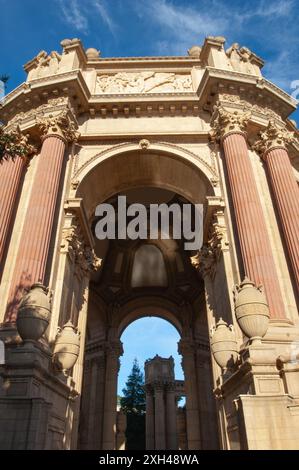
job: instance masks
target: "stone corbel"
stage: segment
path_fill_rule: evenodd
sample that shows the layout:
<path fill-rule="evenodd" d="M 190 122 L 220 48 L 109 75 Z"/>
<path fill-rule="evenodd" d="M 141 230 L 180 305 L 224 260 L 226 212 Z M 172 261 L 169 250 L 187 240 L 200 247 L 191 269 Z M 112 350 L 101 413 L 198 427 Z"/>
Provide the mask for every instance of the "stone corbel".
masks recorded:
<path fill-rule="evenodd" d="M 71 259 L 81 271 L 88 274 L 99 269 L 102 261 L 94 254 L 94 240 L 87 221 L 87 217 L 84 208 L 82 198 L 74 198 L 67 200 L 64 206 L 65 214 L 65 224 L 62 233 L 61 248 L 61 252 L 69 255 Z"/>
<path fill-rule="evenodd" d="M 213 279 L 216 272 L 217 263 L 223 251 L 227 251 L 229 249 L 229 245 L 224 215 L 224 210 L 225 204 L 221 197 L 208 197 L 208 205 L 204 225 L 204 235 L 203 237 L 204 243 L 200 251 L 196 255 L 191 258 L 191 263 L 200 273 L 204 277 L 208 275 Z"/>

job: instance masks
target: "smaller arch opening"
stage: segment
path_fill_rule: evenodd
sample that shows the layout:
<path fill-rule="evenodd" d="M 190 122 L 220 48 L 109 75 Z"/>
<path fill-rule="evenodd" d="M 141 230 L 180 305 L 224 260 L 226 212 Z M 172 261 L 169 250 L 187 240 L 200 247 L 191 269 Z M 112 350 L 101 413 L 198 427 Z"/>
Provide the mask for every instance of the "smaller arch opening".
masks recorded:
<path fill-rule="evenodd" d="M 181 357 L 178 353 L 177 345 L 180 338 L 178 330 L 168 321 L 160 317 L 142 317 L 130 323 L 123 331 L 121 335 L 124 351 L 120 361 L 120 369 L 118 377 L 118 401 L 119 407 L 126 415 L 126 450 L 132 450 L 148 448 L 148 441 L 153 438 L 150 433 L 155 432 L 155 440 L 159 439 L 158 430 L 155 431 L 154 426 L 150 430 L 150 423 L 153 418 L 152 412 L 157 414 L 157 407 L 162 406 L 161 412 L 164 431 L 165 448 L 168 448 L 170 436 L 174 436 L 178 441 L 177 421 L 180 417 L 180 413 L 184 408 L 185 404 L 184 393 L 184 375 L 181 364 Z M 169 417 L 169 394 L 172 394 L 172 412 L 175 416 Z M 157 389 L 163 387 L 162 403 L 158 403 L 158 394 Z M 181 444 L 177 442 L 177 448 L 182 448 Z"/>

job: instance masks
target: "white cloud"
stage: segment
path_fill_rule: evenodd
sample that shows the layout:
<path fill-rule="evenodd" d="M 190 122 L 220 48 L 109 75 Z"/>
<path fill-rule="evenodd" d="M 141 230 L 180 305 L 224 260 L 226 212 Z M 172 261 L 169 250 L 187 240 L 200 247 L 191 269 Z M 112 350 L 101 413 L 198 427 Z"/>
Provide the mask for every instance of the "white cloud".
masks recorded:
<path fill-rule="evenodd" d="M 157 40 L 156 44 L 158 52 L 163 53 L 167 53 L 167 55 L 176 54 L 185 54 L 187 48 L 194 44 L 200 43 L 206 35 L 213 35 L 215 31 L 219 35 L 228 28 L 228 23 L 226 19 L 222 17 L 217 17 L 213 9 L 213 14 L 206 13 L 207 9 L 203 9 L 203 12 L 194 7 L 188 6 L 178 6 L 166 0 L 142 0 L 134 6 L 140 18 L 145 18 L 155 24 L 159 25 L 169 38 L 166 40 Z"/>
<path fill-rule="evenodd" d="M 65 21 L 79 31 L 86 34 L 88 29 L 88 21 L 87 17 L 80 6 L 78 0 L 68 0 L 67 2 L 64 0 L 58 0 Z"/>
<path fill-rule="evenodd" d="M 98 11 L 102 19 L 106 24 L 113 35 L 115 35 L 116 34 L 117 26 L 112 17 L 109 13 L 107 7 L 102 0 L 93 0 L 93 4 L 94 6 Z"/>
<path fill-rule="evenodd" d="M 112 17 L 109 13 L 106 5 L 103 0 L 90 0 L 89 2 L 77 0 L 58 0 L 63 16 L 64 21 L 70 25 L 83 34 L 87 34 L 89 25 L 89 19 L 99 13 L 101 19 L 107 26 L 112 34 L 115 35 L 116 30 L 117 26 Z"/>
<path fill-rule="evenodd" d="M 267 61 L 263 71 L 263 74 L 271 81 L 278 86 L 287 91 L 290 92 L 291 88 L 291 82 L 294 80 L 299 79 L 299 70 L 298 65 L 294 58 L 292 54 L 289 50 L 285 49 L 285 50 L 280 51 L 278 55 L 271 61 Z"/>
<path fill-rule="evenodd" d="M 280 17 L 287 16 L 291 13 L 294 6 L 294 0 L 282 0 L 271 3 L 267 0 L 262 0 L 259 5 L 257 9 L 252 11 L 252 16 L 271 17 Z"/>

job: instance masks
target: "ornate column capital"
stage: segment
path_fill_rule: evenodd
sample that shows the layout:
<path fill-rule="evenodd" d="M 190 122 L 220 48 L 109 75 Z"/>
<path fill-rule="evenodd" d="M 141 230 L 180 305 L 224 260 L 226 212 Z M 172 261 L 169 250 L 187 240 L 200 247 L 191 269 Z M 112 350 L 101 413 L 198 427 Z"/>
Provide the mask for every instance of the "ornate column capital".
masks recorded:
<path fill-rule="evenodd" d="M 146 395 L 150 395 L 153 396 L 154 394 L 154 392 L 152 384 L 145 384 L 144 389 L 145 387 Z"/>
<path fill-rule="evenodd" d="M 229 111 L 220 105 L 214 107 L 214 112 L 211 122 L 212 129 L 210 133 L 210 137 L 212 141 L 221 141 L 230 134 L 241 134 L 246 136 L 246 132 L 247 126 L 251 116 L 251 112 L 249 111 L 244 112 L 236 111 Z"/>
<path fill-rule="evenodd" d="M 253 149 L 257 151 L 261 156 L 263 158 L 265 158 L 268 152 L 273 149 L 280 148 L 287 149 L 287 146 L 293 142 L 295 138 L 293 132 L 287 131 L 286 126 L 280 127 L 274 120 L 270 120 L 266 129 L 259 133 L 259 138 L 253 146 Z"/>
<path fill-rule="evenodd" d="M 165 387 L 165 383 L 162 381 L 156 380 L 152 382 L 152 385 L 155 391 L 156 393 L 156 391 L 161 392 L 163 392 Z"/>
<path fill-rule="evenodd" d="M 72 142 L 78 139 L 80 134 L 77 130 L 78 127 L 74 120 L 70 116 L 69 111 L 66 109 L 55 115 L 51 114 L 47 116 L 39 117 L 37 119 L 37 124 L 42 133 L 42 138 L 44 139 L 48 137 L 53 135 L 62 138 L 66 142 Z"/>
<path fill-rule="evenodd" d="M 194 356 L 195 351 L 195 347 L 194 342 L 192 339 L 181 339 L 178 344 L 178 351 L 183 357 L 186 356 Z"/>
<path fill-rule="evenodd" d="M 35 146 L 29 143 L 29 134 L 24 134 L 18 125 L 8 129 L 3 126 L 0 126 L 0 149 L 1 155 L 4 159 L 11 158 L 14 160 L 17 157 L 27 158 L 33 155 L 37 150 Z"/>
<path fill-rule="evenodd" d="M 118 358 L 123 355 L 124 350 L 123 349 L 123 345 L 121 341 L 119 340 L 111 340 L 106 343 L 106 354 L 115 358 Z"/>
<path fill-rule="evenodd" d="M 176 389 L 176 387 L 175 382 L 167 382 L 165 386 L 166 391 L 169 393 L 175 393 Z"/>

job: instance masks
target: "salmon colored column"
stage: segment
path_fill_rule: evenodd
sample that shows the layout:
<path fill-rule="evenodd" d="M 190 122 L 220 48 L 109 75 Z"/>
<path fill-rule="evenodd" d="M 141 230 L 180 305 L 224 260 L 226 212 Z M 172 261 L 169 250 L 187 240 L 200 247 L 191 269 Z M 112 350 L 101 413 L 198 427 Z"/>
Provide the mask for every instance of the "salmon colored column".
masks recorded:
<path fill-rule="evenodd" d="M 299 293 L 299 190 L 287 150 L 286 146 L 292 139 L 293 135 L 285 130 L 280 128 L 271 120 L 265 132 L 261 133 L 261 139 L 257 142 L 256 147 L 260 152 L 266 164 L 270 183 L 272 189 L 283 231 L 286 245 L 294 275 L 297 289 L 297 293 Z"/>
<path fill-rule="evenodd" d="M 18 157 L 13 160 L 10 158 L 3 161 L 0 165 L 0 263 L 1 263 L 8 234 L 11 225 L 12 217 L 15 207 L 18 191 L 24 168 L 26 166 L 26 162 L 24 158 Z"/>
<path fill-rule="evenodd" d="M 45 133 L 36 173 L 24 224 L 9 295 L 5 321 L 10 323 L 16 320 L 18 306 L 25 289 L 29 288 L 33 283 L 38 282 L 44 283 L 46 267 L 52 231 L 54 217 L 66 144 L 71 133 L 69 132 L 67 114 L 64 112 L 54 118 L 44 119 L 40 122 L 40 126 Z"/>
<path fill-rule="evenodd" d="M 269 306 L 272 320 L 286 320 L 283 302 L 275 265 L 263 212 L 248 152 L 245 129 L 250 117 L 246 114 L 230 113 L 220 108 L 216 125 L 221 136 L 234 209 L 239 240 L 245 273 L 248 277 L 258 285 L 263 285 Z"/>
<path fill-rule="evenodd" d="M 15 208 L 17 196 L 23 173 L 28 162 L 28 157 L 34 153 L 35 149 L 32 145 L 28 144 L 28 140 L 27 136 L 23 135 L 19 129 L 11 131 L 16 139 L 16 145 L 23 148 L 21 149 L 24 153 L 24 157 L 18 156 L 14 158 L 9 157 L 9 158 L 3 160 L 0 165 L 0 266 L 2 261 L 7 238 L 12 222 L 12 218 Z"/>

